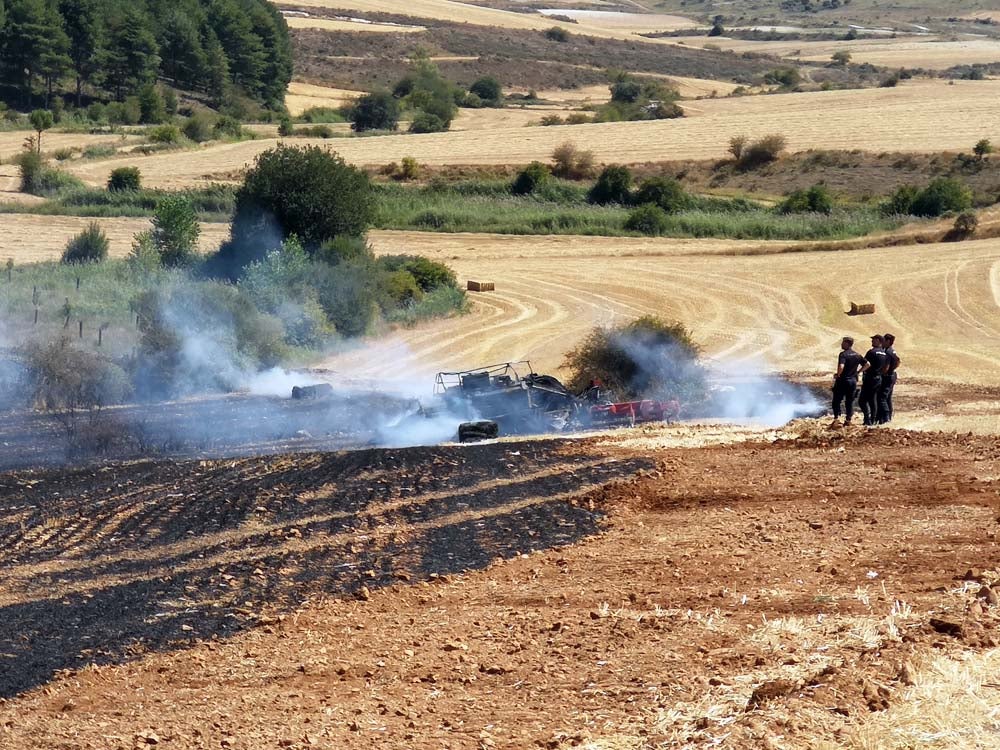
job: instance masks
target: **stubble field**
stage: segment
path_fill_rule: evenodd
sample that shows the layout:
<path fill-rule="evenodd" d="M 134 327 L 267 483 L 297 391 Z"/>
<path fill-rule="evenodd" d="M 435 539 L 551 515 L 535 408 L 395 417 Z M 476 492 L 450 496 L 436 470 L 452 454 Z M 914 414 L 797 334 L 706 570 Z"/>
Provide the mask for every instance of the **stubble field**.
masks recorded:
<path fill-rule="evenodd" d="M 611 16 L 579 17 L 576 23 L 557 20 L 535 13 L 520 13 L 446 0 L 414 0 L 402 6 L 391 0 L 279 0 L 278 5 L 299 8 L 314 8 L 342 12 L 401 14 L 416 19 L 435 19 L 508 29 L 543 30 L 558 26 L 571 33 L 598 37 L 624 39 L 643 43 L 664 44 L 663 40 L 644 37 L 637 35 L 641 33 L 691 28 L 697 24 L 681 16 L 628 14 Z"/>
<path fill-rule="evenodd" d="M 756 137 L 772 133 L 784 134 L 792 151 L 814 148 L 875 151 L 928 152 L 970 149 L 979 139 L 993 135 L 994 124 L 1000 120 L 1000 81 L 909 81 L 895 88 L 821 92 L 699 100 L 685 104 L 686 118 L 673 120 L 544 127 L 502 127 L 489 130 L 322 140 L 296 139 L 291 142 L 334 150 L 349 162 L 361 165 L 382 165 L 409 156 L 421 163 L 437 165 L 482 164 L 525 164 L 533 160 L 548 160 L 554 148 L 568 140 L 593 152 L 600 163 L 633 163 L 671 159 L 705 159 L 725 157 L 730 137 L 740 134 Z M 124 157 L 75 165 L 70 169 L 88 184 L 103 185 L 112 168 L 134 162 L 143 171 L 144 183 L 152 187 L 182 187 L 238 177 L 238 172 L 277 141 L 266 139 L 218 145 L 193 151 L 143 157 Z"/>
<path fill-rule="evenodd" d="M 897 38 L 869 38 L 854 40 L 819 40 L 759 41 L 717 37 L 709 39 L 703 36 L 673 37 L 674 42 L 698 48 L 715 47 L 738 54 L 756 53 L 809 62 L 828 63 L 835 52 L 849 51 L 852 63 L 865 63 L 892 68 L 922 68 L 930 70 L 943 70 L 954 66 L 996 62 L 1000 61 L 1000 41 L 992 39 L 954 38 L 935 36 L 908 37 L 904 35 Z"/>

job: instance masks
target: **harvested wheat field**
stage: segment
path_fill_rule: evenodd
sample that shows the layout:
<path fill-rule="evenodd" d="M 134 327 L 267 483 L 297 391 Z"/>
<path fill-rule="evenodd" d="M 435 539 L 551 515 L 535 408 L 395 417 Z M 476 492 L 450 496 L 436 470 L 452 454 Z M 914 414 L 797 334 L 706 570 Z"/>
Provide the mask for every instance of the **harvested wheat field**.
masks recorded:
<path fill-rule="evenodd" d="M 424 31 L 425 27 L 414 25 L 377 23 L 356 19 L 345 18 L 339 19 L 310 16 L 286 16 L 287 25 L 293 29 L 317 29 L 335 32 L 400 33 L 410 33 Z"/>
<path fill-rule="evenodd" d="M 42 146 L 44 152 L 49 153 L 65 149 L 74 149 L 80 151 L 89 146 L 105 145 L 115 147 L 121 147 L 138 139 L 122 135 L 105 135 L 99 134 L 46 132 L 43 137 Z M 29 130 L 0 132 L 0 160 L 9 160 L 23 151 L 26 139 L 35 134 Z"/>
<path fill-rule="evenodd" d="M 939 70 L 956 66 L 1000 61 L 1000 40 L 967 38 L 959 39 L 935 36 L 903 36 L 896 38 L 885 38 L 850 40 L 821 40 L 757 41 L 717 37 L 709 39 L 699 36 L 672 38 L 672 42 L 695 48 L 717 48 L 736 53 L 758 53 L 805 61 L 822 63 L 829 62 L 832 55 L 840 50 L 850 52 L 853 63 L 863 63 L 896 68 L 903 67 Z"/>
<path fill-rule="evenodd" d="M 107 234 L 110 244 L 109 257 L 124 257 L 130 252 L 135 234 L 150 229 L 151 223 L 148 219 L 106 218 L 93 219 L 81 217 L 22 214 L 0 214 L 0 259 L 11 258 L 18 264 L 58 260 L 67 242 L 95 220 Z M 201 252 L 207 252 L 216 249 L 229 234 L 229 224 L 203 223 L 200 244 Z"/>
<path fill-rule="evenodd" d="M 918 434 L 899 430 L 834 432 L 805 423 L 755 441 L 691 448 L 663 447 L 697 429 L 681 425 L 606 437 L 202 461 L 156 462 L 0 474 L 3 584 L 0 594 L 0 744 L 9 748 L 130 750 L 154 746 L 180 749 L 501 748 L 873 748 L 993 746 L 998 617 L 994 590 L 1000 458 L 995 439 Z"/>
<path fill-rule="evenodd" d="M 338 108 L 364 94 L 366 92 L 333 88 L 302 82 L 293 81 L 290 85 L 286 98 L 286 106 L 291 116 L 297 116 L 306 110 L 315 107 L 325 107 Z"/>
<path fill-rule="evenodd" d="M 783 372 L 828 373 L 834 365 L 840 336 L 853 334 L 861 346 L 873 332 L 895 332 L 908 377 L 986 386 L 1000 382 L 1000 240 L 831 252 L 779 253 L 746 256 L 716 254 L 741 246 L 737 242 L 558 237 L 539 238 L 382 232 L 372 238 L 378 252 L 416 253 L 447 262 L 464 279 L 494 281 L 498 291 L 471 295 L 475 305 L 472 315 L 399 332 L 368 349 L 328 360 L 329 368 L 371 378 L 406 355 L 410 370 L 462 369 L 486 363 L 530 359 L 540 371 L 558 371 L 563 356 L 593 325 L 614 323 L 649 314 L 678 320 L 689 327 L 710 358 L 736 367 L 755 366 Z M 845 315 L 850 302 L 876 302 L 876 315 L 853 317 Z M 882 275 L 871 269 L 893 269 Z"/>
<path fill-rule="evenodd" d="M 644 74 L 644 77 L 661 79 L 676 90 L 684 100 L 715 96 L 726 96 L 739 86 L 733 82 L 677 76 Z M 543 90 L 536 92 L 539 98 L 546 101 L 577 105 L 606 103 L 610 98 L 610 88 L 606 83 L 572 89 L 559 89 Z"/>
<path fill-rule="evenodd" d="M 569 140 L 594 152 L 598 162 L 634 163 L 669 159 L 701 159 L 725 157 L 730 137 L 741 133 L 754 137 L 776 132 L 786 135 L 790 150 L 817 148 L 849 150 L 935 152 L 947 149 L 967 150 L 982 137 L 996 137 L 993 129 L 1000 120 L 1000 81 L 909 81 L 899 87 L 701 100 L 684 105 L 687 117 L 675 120 L 595 124 L 536 128 L 517 127 L 418 135 L 403 134 L 379 137 L 292 141 L 335 150 L 349 162 L 362 165 L 379 165 L 410 156 L 425 164 L 523 164 L 537 159 L 546 161 L 557 146 Z M 104 161 L 75 165 L 70 169 L 89 184 L 102 185 L 112 168 L 133 162 L 142 170 L 144 183 L 152 187 L 180 187 L 233 178 L 259 154 L 275 145 L 273 139 L 218 145 L 194 151 L 144 157 L 124 156 Z"/>
<path fill-rule="evenodd" d="M 684 17 L 631 14 L 618 14 L 611 17 L 599 16 L 595 19 L 582 18 L 576 23 L 559 21 L 538 13 L 523 13 L 496 9 L 447 0 L 412 0 L 403 6 L 393 0 L 279 0 L 277 4 L 283 7 L 328 9 L 339 14 L 345 11 L 400 14 L 416 19 L 432 19 L 508 29 L 533 30 L 544 30 L 557 26 L 571 33 L 598 37 L 613 38 L 653 44 L 670 43 L 665 40 L 640 36 L 639 33 L 689 28 L 696 25 Z M 644 21 L 647 17 L 658 21 Z"/>

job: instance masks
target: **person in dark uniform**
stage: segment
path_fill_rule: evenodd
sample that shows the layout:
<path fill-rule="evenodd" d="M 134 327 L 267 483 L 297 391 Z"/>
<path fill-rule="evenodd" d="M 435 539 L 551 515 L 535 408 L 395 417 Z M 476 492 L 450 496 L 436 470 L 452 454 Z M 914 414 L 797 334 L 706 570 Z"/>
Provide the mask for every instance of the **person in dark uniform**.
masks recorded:
<path fill-rule="evenodd" d="M 843 337 L 841 345 L 842 350 L 838 358 L 838 364 L 833 383 L 833 403 L 834 425 L 841 416 L 841 402 L 844 402 L 844 409 L 846 418 L 844 424 L 849 426 L 853 416 L 854 402 L 857 385 L 858 372 L 870 366 L 853 348 L 854 340 L 850 337 Z"/>
<path fill-rule="evenodd" d="M 881 392 L 882 373 L 886 366 L 887 358 L 883 348 L 884 342 L 881 335 L 877 334 L 871 337 L 871 347 L 864 357 L 866 364 L 864 371 L 860 397 L 859 399 L 866 426 L 874 426 L 878 421 L 878 415 L 886 410 L 881 404 Z"/>
<path fill-rule="evenodd" d="M 893 393 L 897 378 L 896 372 L 900 363 L 900 359 L 894 348 L 894 334 L 887 333 L 883 335 L 885 353 L 887 360 L 882 375 L 881 391 L 879 403 L 885 410 L 879 414 L 879 423 L 886 423 L 892 420 L 893 412 Z"/>

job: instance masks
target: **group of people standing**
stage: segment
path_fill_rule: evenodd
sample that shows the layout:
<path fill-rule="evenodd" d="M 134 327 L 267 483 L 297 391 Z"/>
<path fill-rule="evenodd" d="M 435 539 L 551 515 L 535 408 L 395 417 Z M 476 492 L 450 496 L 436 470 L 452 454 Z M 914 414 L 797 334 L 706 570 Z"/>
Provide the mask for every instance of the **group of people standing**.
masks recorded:
<path fill-rule="evenodd" d="M 841 404 L 844 403 L 845 425 L 851 424 L 854 410 L 854 402 L 856 394 L 864 417 L 864 425 L 873 426 L 891 421 L 893 413 L 893 392 L 897 379 L 896 371 L 901 363 L 893 345 L 896 338 L 891 334 L 871 336 L 871 347 L 863 357 L 853 349 L 854 339 L 850 337 L 843 337 L 833 384 L 833 424 L 837 425 L 842 412 Z M 861 387 L 858 393 L 858 376 L 860 372 L 862 379 Z"/>

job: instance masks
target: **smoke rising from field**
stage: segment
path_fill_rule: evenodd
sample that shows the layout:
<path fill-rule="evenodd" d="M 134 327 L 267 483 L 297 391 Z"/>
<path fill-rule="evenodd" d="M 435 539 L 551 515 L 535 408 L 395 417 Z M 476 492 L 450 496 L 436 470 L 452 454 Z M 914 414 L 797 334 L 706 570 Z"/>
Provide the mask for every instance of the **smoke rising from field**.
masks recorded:
<path fill-rule="evenodd" d="M 769 373 L 761 363 L 748 360 L 733 361 L 713 360 L 709 365 L 693 357 L 692 351 L 680 343 L 660 340 L 640 332 L 627 332 L 613 336 L 613 341 L 628 357 L 634 365 L 628 385 L 639 397 L 655 399 L 679 398 L 688 416 L 705 417 L 736 421 L 748 421 L 772 427 L 783 425 L 796 418 L 816 415 L 824 408 L 809 389 Z"/>

